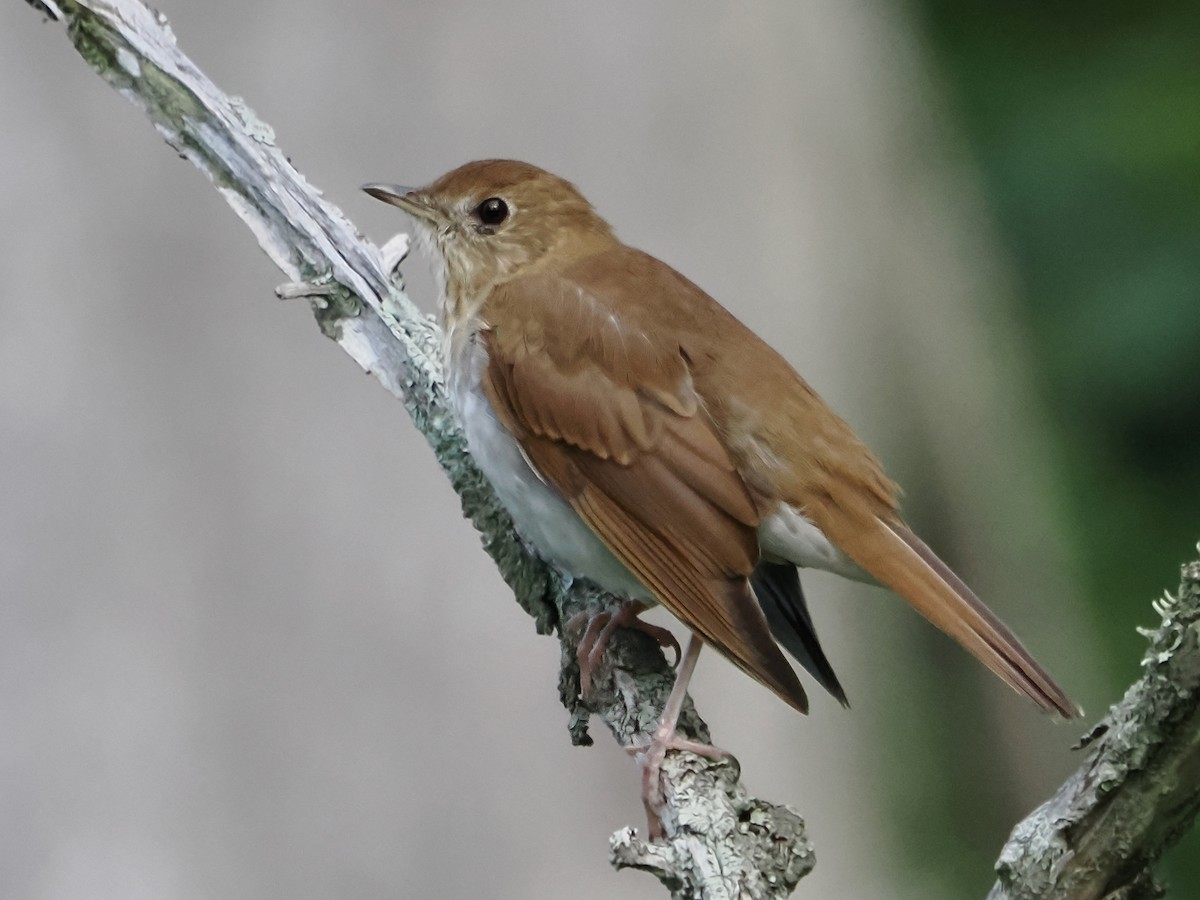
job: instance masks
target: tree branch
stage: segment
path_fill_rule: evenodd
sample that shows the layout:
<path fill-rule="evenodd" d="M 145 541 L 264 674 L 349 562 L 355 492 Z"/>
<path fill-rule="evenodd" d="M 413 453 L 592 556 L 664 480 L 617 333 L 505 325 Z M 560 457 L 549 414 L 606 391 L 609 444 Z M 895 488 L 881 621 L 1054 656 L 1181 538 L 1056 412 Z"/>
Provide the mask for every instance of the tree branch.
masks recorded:
<path fill-rule="evenodd" d="M 1050 800 L 1016 826 L 996 865 L 999 878 L 988 900 L 1033 900 L 1038 897 L 1068 900 L 1140 900 L 1164 895 L 1152 876 L 1151 865 L 1192 826 L 1200 806 L 1200 560 L 1185 565 L 1178 597 L 1167 596 L 1155 606 L 1163 621 L 1157 630 L 1142 630 L 1151 643 L 1142 661 L 1144 675 L 1079 744 L 1092 747 L 1087 759 Z"/>
<path fill-rule="evenodd" d="M 296 172 L 275 144 L 273 132 L 238 98 L 225 96 L 179 49 L 165 18 L 135 0 L 25 0 L 42 14 L 64 25 L 78 52 L 108 83 L 143 110 L 169 145 L 203 172 L 255 235 L 259 244 L 293 283 L 279 290 L 281 296 L 310 298 L 320 328 L 400 401 L 429 442 L 500 571 L 541 634 L 557 628 L 562 646 L 561 697 L 570 714 L 571 740 L 586 745 L 588 716 L 599 715 L 622 747 L 635 752 L 649 741 L 674 677 L 660 650 L 640 632 L 620 631 L 610 643 L 586 706 L 580 698 L 575 650 L 579 635 L 561 625 L 578 612 L 614 602 L 586 584 L 569 584 L 529 552 L 515 535 L 511 521 L 469 456 L 445 395 L 440 362 L 441 332 L 405 295 L 401 280 L 383 260 L 383 254 Z M 652 871 L 677 897 L 714 899 L 786 897 L 814 863 L 800 817 L 792 810 L 750 797 L 740 783 L 737 763 L 711 761 L 689 754 L 671 753 L 663 765 L 666 839 L 648 845 L 627 827 L 611 838 L 612 864 Z M 707 729 L 688 703 L 679 730 L 688 737 L 707 741 Z"/>

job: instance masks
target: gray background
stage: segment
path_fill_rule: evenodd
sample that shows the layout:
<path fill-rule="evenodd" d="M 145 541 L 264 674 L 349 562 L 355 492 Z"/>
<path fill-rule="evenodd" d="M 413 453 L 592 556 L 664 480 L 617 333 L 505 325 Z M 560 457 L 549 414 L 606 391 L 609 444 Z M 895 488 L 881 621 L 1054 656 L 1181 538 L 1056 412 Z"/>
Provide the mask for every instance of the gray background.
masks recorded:
<path fill-rule="evenodd" d="M 40 898 L 663 897 L 649 877 L 607 869 L 607 835 L 624 823 L 642 824 L 636 767 L 602 735 L 591 750 L 572 749 L 556 694 L 557 642 L 536 636 L 485 557 L 423 441 L 395 403 L 316 330 L 305 306 L 272 299 L 279 275 L 209 185 L 165 146 L 142 116 L 83 66 L 59 30 L 10 1 L 0 34 L 0 750 L 0 896 Z M 161 2 L 185 50 L 224 90 L 245 96 L 304 174 L 378 242 L 404 226 L 404 218 L 356 191 L 368 179 L 421 183 L 472 157 L 523 157 L 575 180 L 626 240 L 670 261 L 769 338 L 882 455 L 909 492 L 909 515 L 1088 707 L 1089 642 L 1079 622 L 1046 494 L 1045 419 L 1023 379 L 1023 345 L 1008 316 L 1009 279 L 948 110 L 903 10 L 886 2 L 664 3 L 171 2 Z M 1042 720 L 883 591 L 808 577 L 816 617 L 855 706 L 848 714 L 822 696 L 802 719 L 712 654 L 703 657 L 693 691 L 720 744 L 738 755 L 750 789 L 803 811 L 820 860 L 801 897 L 934 897 L 938 861 L 903 858 L 892 800 L 909 778 L 887 764 L 919 703 L 980 707 L 988 738 L 948 731 L 947 753 L 978 753 L 979 796 L 958 795 L 947 817 L 1002 796 L 1008 825 L 1068 772 L 1075 731 Z M 414 298 L 433 307 L 423 260 L 409 262 Z"/>

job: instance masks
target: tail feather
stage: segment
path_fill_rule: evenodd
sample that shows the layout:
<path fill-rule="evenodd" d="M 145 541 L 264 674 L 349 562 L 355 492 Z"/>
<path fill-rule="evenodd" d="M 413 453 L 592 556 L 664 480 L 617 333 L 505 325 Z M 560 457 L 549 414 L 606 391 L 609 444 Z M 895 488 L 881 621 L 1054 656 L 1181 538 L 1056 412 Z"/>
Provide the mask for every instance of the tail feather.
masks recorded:
<path fill-rule="evenodd" d="M 764 560 L 759 562 L 751 576 L 751 586 L 775 639 L 836 699 L 845 707 L 850 707 L 844 690 L 821 646 L 802 590 L 797 567 L 790 563 L 774 563 Z"/>
<path fill-rule="evenodd" d="M 962 580 L 901 522 L 876 519 L 874 529 L 846 529 L 846 534 L 830 535 L 846 553 L 882 583 L 895 591 L 931 622 L 951 636 L 1012 688 L 1030 699 L 1045 711 L 1067 718 L 1079 717 L 1082 712 L 1034 659 L 1007 626 L 987 608 Z"/>

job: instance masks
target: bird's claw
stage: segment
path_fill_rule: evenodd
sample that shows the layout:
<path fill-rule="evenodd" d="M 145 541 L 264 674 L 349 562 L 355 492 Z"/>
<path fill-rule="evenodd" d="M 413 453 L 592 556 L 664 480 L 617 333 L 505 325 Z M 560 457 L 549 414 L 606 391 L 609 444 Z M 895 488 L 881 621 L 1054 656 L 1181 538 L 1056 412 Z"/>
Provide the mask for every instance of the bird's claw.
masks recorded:
<path fill-rule="evenodd" d="M 626 749 L 642 767 L 642 799 L 647 818 L 648 835 L 650 840 L 658 840 L 665 836 L 662 815 L 666 808 L 666 799 L 663 789 L 661 773 L 662 766 L 668 751 L 688 752 L 715 762 L 727 762 L 737 766 L 737 760 L 732 754 L 718 747 L 678 736 L 675 723 L 661 721 L 648 744 Z"/>
<path fill-rule="evenodd" d="M 582 612 L 572 617 L 567 624 L 567 628 L 574 629 L 586 618 L 587 624 L 577 647 L 577 656 L 580 672 L 580 693 L 585 699 L 591 691 L 592 677 L 602 658 L 612 634 L 620 627 L 634 628 L 646 634 L 662 647 L 674 650 L 673 668 L 677 667 L 682 657 L 682 651 L 678 641 L 670 630 L 644 621 L 638 617 L 647 607 L 642 602 L 631 601 L 623 604 L 616 613 L 606 610 L 593 614 Z"/>

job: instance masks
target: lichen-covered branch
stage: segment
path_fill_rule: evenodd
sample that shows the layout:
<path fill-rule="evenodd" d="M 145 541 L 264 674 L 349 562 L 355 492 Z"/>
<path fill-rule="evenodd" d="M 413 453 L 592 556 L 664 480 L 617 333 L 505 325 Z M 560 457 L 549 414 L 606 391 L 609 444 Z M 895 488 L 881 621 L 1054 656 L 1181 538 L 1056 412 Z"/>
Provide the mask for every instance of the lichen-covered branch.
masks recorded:
<path fill-rule="evenodd" d="M 1049 800 L 1016 827 L 997 864 L 999 879 L 989 895 L 990 900 L 1140 900 L 1164 894 L 1153 878 L 1151 864 L 1192 825 L 1200 807 L 1200 560 L 1185 566 L 1179 594 L 1155 604 L 1163 620 L 1159 628 L 1144 632 L 1151 642 L 1142 662 L 1144 674 L 1081 743 L 1090 748 L 1086 761 Z"/>
<path fill-rule="evenodd" d="M 571 715 L 571 739 L 586 744 L 588 716 L 599 715 L 620 745 L 634 752 L 648 740 L 670 689 L 672 674 L 659 650 L 634 632 L 620 632 L 610 644 L 586 707 L 579 698 L 574 633 L 558 625 L 584 609 L 612 601 L 583 584 L 568 585 L 522 546 L 508 517 L 465 450 L 463 440 L 447 404 L 441 374 L 439 329 L 406 298 L 400 281 L 373 246 L 293 168 L 275 144 L 273 133 L 239 98 L 226 96 L 180 51 L 165 18 L 137 0 L 25 0 L 43 15 L 64 25 L 79 54 L 112 86 L 143 110 L 170 146 L 204 172 L 291 282 L 280 295 L 310 298 L 319 326 L 402 403 L 429 443 L 461 498 L 464 512 L 482 534 L 483 544 L 541 634 L 557 627 L 563 648 L 562 697 Z M 638 867 L 652 872 L 678 897 L 721 900 L 786 897 L 814 864 L 801 819 L 793 811 L 749 797 L 740 784 L 736 763 L 710 761 L 687 754 L 670 754 L 663 768 L 666 802 L 665 839 L 648 845 L 627 828 L 612 837 L 612 861 L 618 867 Z M 704 725 L 688 706 L 680 730 L 689 737 L 706 738 Z"/>

